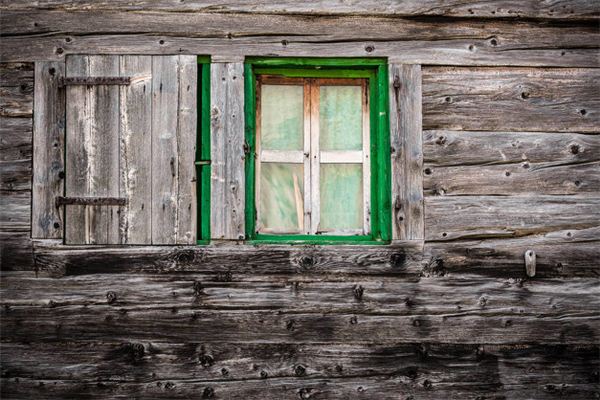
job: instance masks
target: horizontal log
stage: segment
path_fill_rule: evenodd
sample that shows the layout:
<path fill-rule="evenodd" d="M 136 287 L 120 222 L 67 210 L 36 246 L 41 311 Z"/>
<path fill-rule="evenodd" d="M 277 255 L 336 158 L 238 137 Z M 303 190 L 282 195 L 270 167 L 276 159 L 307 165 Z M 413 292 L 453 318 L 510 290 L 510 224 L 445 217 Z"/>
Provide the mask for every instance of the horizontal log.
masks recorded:
<path fill-rule="evenodd" d="M 493 40 L 488 37 L 456 38 L 433 40 L 392 40 L 386 41 L 357 39 L 356 35 L 349 39 L 329 41 L 285 35 L 264 35 L 245 37 L 212 36 L 196 37 L 180 34 L 169 35 L 128 33 L 124 34 L 98 34 L 76 36 L 64 34 L 25 37 L 11 36 L 4 37 L 0 47 L 0 56 L 6 61 L 25 61 L 38 59 L 53 60 L 63 60 L 67 54 L 205 54 L 222 57 L 239 58 L 246 56 L 336 57 L 388 57 L 390 62 L 398 63 L 440 65 L 520 66 L 597 67 L 597 49 L 566 46 L 557 48 L 552 45 L 508 45 L 499 50 L 498 39 Z"/>
<path fill-rule="evenodd" d="M 538 196 L 438 196 L 425 198 L 425 232 L 426 240 L 445 241 L 459 239 L 497 237 L 507 238 L 561 231 L 575 231 L 600 227 L 600 198 L 576 196 Z"/>
<path fill-rule="evenodd" d="M 41 8 L 52 10 L 76 10 L 94 12 L 101 10 L 190 12 L 249 13 L 327 15 L 350 15 L 363 16 L 372 15 L 395 16 L 443 16 L 466 17 L 503 18 L 577 19 L 587 19 L 594 20 L 600 13 L 600 8 L 596 3 L 584 0 L 571 0 L 563 1 L 558 4 L 536 0 L 529 0 L 516 2 L 502 0 L 465 2 L 458 0 L 414 0 L 398 2 L 391 0 L 371 0 L 356 2 L 323 1 L 316 3 L 301 3 L 291 0 L 285 0 L 274 3 L 267 1 L 229 1 L 225 4 L 219 2 L 203 0 L 180 1 L 176 0 L 139 0 L 134 2 L 126 0 L 99 0 L 79 0 L 75 2 L 67 0 L 19 1 L 1 0 L 0 5 L 1 10 L 33 10 Z"/>
<path fill-rule="evenodd" d="M 532 163 L 526 161 L 514 164 L 459 166 L 434 168 L 425 163 L 424 186 L 424 192 L 425 196 L 443 195 L 447 196 L 462 195 L 498 195 L 502 196 L 519 195 L 561 195 L 596 194 L 600 193 L 600 161 L 581 164 L 577 163 Z"/>
<path fill-rule="evenodd" d="M 472 393 L 504 392 L 516 388 L 539 387 L 539 398 L 545 398 L 543 385 L 567 385 L 586 384 L 593 388 L 598 369 L 598 346 L 490 345 L 402 344 L 386 346 L 382 345 L 335 344 L 321 345 L 301 344 L 200 343 L 102 342 L 3 343 L 3 379 L 15 382 L 14 388 L 21 387 L 16 380 L 49 381 L 65 380 L 94 381 L 144 382 L 150 377 L 155 381 L 176 380 L 193 380 L 226 384 L 225 389 L 244 385 L 244 381 L 253 380 L 274 385 L 282 378 L 297 378 L 293 386 L 301 385 L 308 379 L 353 379 L 359 384 L 363 379 L 374 376 L 403 377 L 402 384 L 414 391 L 436 390 L 450 383 L 469 386 Z"/>
<path fill-rule="evenodd" d="M 30 160 L 6 161 L 0 161 L 0 170 L 2 173 L 0 176 L 0 191 L 4 192 L 31 191 L 32 183 L 31 181 L 32 177 L 32 161 Z"/>
<path fill-rule="evenodd" d="M 423 153 L 425 163 L 430 167 L 447 167 L 456 166 L 510 164 L 530 163 L 555 165 L 587 163 L 600 160 L 600 135 L 573 133 L 521 132 L 452 131 L 444 130 L 440 131 L 423 131 Z"/>
<path fill-rule="evenodd" d="M 32 160 L 32 119 L 28 117 L 13 118 L 0 116 L 0 162 L 10 161 Z"/>
<path fill-rule="evenodd" d="M 33 106 L 33 84 L 24 83 L 19 86 L 0 86 L 0 117 L 31 117 L 33 112 L 32 108 Z"/>
<path fill-rule="evenodd" d="M 415 274 L 420 270 L 422 247 L 422 241 L 410 241 L 398 242 L 390 246 L 316 246 L 266 245 L 262 246 L 242 245 L 183 246 L 171 247 L 158 246 L 138 247 L 72 246 L 57 246 L 41 241 L 36 245 L 35 252 L 36 265 L 41 273 L 53 276 L 90 274 L 99 273 L 141 273 L 190 272 L 228 274 L 232 273 L 275 274 L 313 273 L 320 274 L 392 274 L 396 275 Z"/>
<path fill-rule="evenodd" d="M 579 132 L 599 132 L 600 120 L 600 93 L 597 86 L 600 76 L 600 69 L 540 69 L 518 68 L 492 69 L 486 68 L 429 67 L 423 69 L 423 129 L 506 131 Z"/>
<path fill-rule="evenodd" d="M 0 191 L 0 230 L 7 232 L 30 232 L 31 228 L 31 190 L 22 190 L 20 191 Z"/>
<path fill-rule="evenodd" d="M 30 231 L 15 232 L 0 230 L 0 268 L 2 271 L 19 270 L 28 270 L 30 271 L 34 269 L 33 258 L 33 246 L 30 237 Z"/>
<path fill-rule="evenodd" d="M 112 310 L 143 311 L 149 308 L 202 312 L 208 310 L 270 310 L 282 313 L 353 313 L 363 315 L 420 316 L 431 317 L 452 315 L 457 318 L 474 315 L 484 318 L 500 315 L 536 316 L 540 315 L 549 318 L 578 315 L 582 317 L 591 315 L 600 302 L 597 295 L 597 279 L 572 278 L 568 280 L 546 280 L 539 277 L 530 281 L 515 279 L 497 279 L 465 275 L 456 278 L 424 277 L 420 279 L 406 279 L 358 276 L 351 279 L 340 280 L 314 275 L 308 277 L 286 276 L 258 276 L 233 274 L 225 279 L 215 274 L 183 274 L 155 275 L 126 274 L 117 276 L 105 274 L 71 277 L 61 279 L 39 278 L 28 272 L 4 274 L 1 286 L 2 304 L 11 308 L 34 307 L 43 309 L 48 307 L 64 309 L 68 313 L 79 307 L 96 308 L 100 311 L 109 310 L 104 306 L 109 305 Z"/>
<path fill-rule="evenodd" d="M 492 239 L 455 242 L 430 242 L 425 245 L 424 261 L 426 265 L 422 274 L 426 276 L 437 276 L 473 274 L 497 277 L 518 277 L 525 278 L 524 253 L 529 250 L 536 251 L 536 279 L 544 277 L 599 277 L 598 262 L 600 258 L 600 227 L 581 231 L 571 230 L 552 232 L 540 237 L 527 237 L 515 239 Z"/>
<path fill-rule="evenodd" d="M 44 306 L 18 306 L 2 308 L 3 337 L 16 341 L 111 340 L 152 341 L 160 342 L 171 341 L 182 342 L 197 341 L 199 337 L 206 342 L 233 342 L 238 341 L 280 343 L 299 341 L 306 343 L 412 343 L 417 342 L 428 343 L 507 344 L 514 343 L 579 344 L 584 345 L 598 342 L 600 319 L 597 302 L 585 295 L 577 309 L 564 314 L 552 315 L 520 313 L 518 307 L 488 314 L 461 311 L 455 306 L 455 312 L 443 314 L 417 314 L 405 315 L 342 313 L 300 313 L 278 310 L 253 311 L 241 310 L 207 310 L 193 306 L 186 306 L 162 308 L 148 304 L 141 308 L 113 307 L 109 305 L 55 307 L 51 304 Z"/>
<path fill-rule="evenodd" d="M 0 62 L 0 86 L 4 87 L 13 86 L 19 86 L 23 84 L 26 84 L 33 87 L 34 73 L 34 63 L 10 63 Z M 0 20 L 2 20 L 1 16 Z"/>

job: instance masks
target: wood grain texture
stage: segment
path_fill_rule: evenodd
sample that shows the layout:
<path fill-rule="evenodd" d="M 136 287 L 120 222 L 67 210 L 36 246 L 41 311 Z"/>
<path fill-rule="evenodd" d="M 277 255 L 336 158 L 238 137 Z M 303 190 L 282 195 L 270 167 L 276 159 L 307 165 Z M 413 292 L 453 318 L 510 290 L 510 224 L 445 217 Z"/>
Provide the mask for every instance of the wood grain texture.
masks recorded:
<path fill-rule="evenodd" d="M 211 214 L 211 236 L 215 239 L 238 240 L 245 238 L 245 217 L 244 213 L 245 193 L 244 145 L 245 141 L 244 108 L 244 88 L 243 63 L 214 63 L 211 67 Z"/>
<path fill-rule="evenodd" d="M 390 103 L 390 126 L 392 157 L 392 202 L 393 206 L 392 219 L 392 235 L 393 239 L 407 240 L 424 238 L 423 174 L 422 126 L 421 115 L 421 67 L 417 65 L 402 65 L 392 64 L 389 71 Z"/>
<path fill-rule="evenodd" d="M 120 114 L 120 175 L 119 190 L 120 196 L 129 199 L 129 205 L 120 208 L 119 222 L 120 244 L 138 244 L 151 243 L 152 237 L 151 217 L 152 207 L 152 132 L 151 128 L 152 118 L 152 56 L 120 56 L 120 76 L 132 77 L 132 84 L 119 88 Z"/>
<path fill-rule="evenodd" d="M 33 172 L 32 207 L 32 237 L 46 239 L 63 237 L 64 220 L 62 207 L 57 207 L 55 203 L 56 196 L 63 196 L 65 171 L 64 160 L 65 136 L 65 90 L 58 87 L 58 80 L 65 76 L 65 62 L 38 62 L 35 66 L 35 98 L 34 103 L 36 107 L 33 126 Z"/>
<path fill-rule="evenodd" d="M 504 131 L 577 132 L 590 133 L 599 132 L 600 120 L 600 70 L 579 68 L 571 69 L 547 69 L 505 68 L 501 69 L 479 68 L 429 67 L 423 69 L 423 129 Z"/>
<path fill-rule="evenodd" d="M 66 90 L 66 167 L 65 196 L 92 196 L 119 197 L 119 88 L 115 86 L 69 86 Z M 111 206 L 66 206 L 65 242 L 75 244 L 94 244 L 119 243 L 119 220 L 116 208 Z M 74 56 L 66 59 L 66 77 L 119 76 L 119 56 Z"/>
<path fill-rule="evenodd" d="M 600 227 L 600 198 L 579 196 L 548 196 L 536 195 L 534 196 L 471 196 L 425 197 L 425 235 L 427 240 L 443 241 L 459 239 L 494 237 L 499 238 L 511 238 L 536 234 L 546 234 L 551 232 L 571 230 L 575 231 Z"/>
<path fill-rule="evenodd" d="M 39 59 L 58 60 L 69 54 L 209 54 L 220 56 L 242 58 L 246 55 L 258 55 L 344 57 L 383 56 L 396 63 L 453 65 L 506 65 L 596 67 L 598 54 L 597 43 L 600 35 L 592 21 L 573 23 L 567 29 L 564 25 L 545 22 L 441 18 L 434 19 L 342 16 L 264 15 L 249 13 L 236 14 L 152 12 L 139 13 L 107 11 L 89 12 L 40 11 L 2 12 L 2 32 L 6 34 L 0 47 L 0 54 L 5 61 L 22 61 Z"/>
<path fill-rule="evenodd" d="M 566 19 L 587 19 L 594 20 L 600 13 L 600 8 L 596 3 L 583 0 L 570 0 L 557 2 L 530 0 L 516 2 L 503 0 L 487 1 L 474 1 L 467 3 L 457 0 L 446 1 L 438 0 L 414 0 L 398 2 L 391 0 L 380 1 L 372 0 L 353 2 L 322 1 L 317 3 L 299 3 L 292 0 L 286 0 L 275 3 L 264 1 L 230 1 L 225 4 L 213 1 L 199 0 L 186 1 L 168 0 L 153 1 L 141 0 L 133 2 L 124 0 L 106 1 L 79 0 L 75 2 L 64 0 L 23 1 L 15 3 L 8 0 L 1 0 L 0 5 L 1 10 L 34 10 L 40 8 L 52 10 L 87 10 L 95 12 L 102 10 L 192 12 L 289 14 L 334 15 L 346 15 L 365 16 L 372 15 L 395 16 L 436 16 L 459 17 Z"/>

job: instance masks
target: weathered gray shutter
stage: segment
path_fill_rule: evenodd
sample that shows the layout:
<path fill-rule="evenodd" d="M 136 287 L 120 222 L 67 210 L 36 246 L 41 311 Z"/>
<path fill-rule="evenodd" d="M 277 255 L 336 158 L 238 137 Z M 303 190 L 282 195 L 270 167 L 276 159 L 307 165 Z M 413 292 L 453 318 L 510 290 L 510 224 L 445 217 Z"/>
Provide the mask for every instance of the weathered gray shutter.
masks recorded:
<path fill-rule="evenodd" d="M 67 57 L 65 72 L 66 97 L 65 170 L 65 197 L 60 200 L 65 204 L 64 235 L 66 244 L 193 244 L 196 239 L 196 182 L 194 161 L 196 145 L 197 107 L 197 61 L 195 56 L 98 56 L 77 55 Z M 90 78 L 119 78 L 129 78 L 129 84 L 124 84 L 127 79 L 85 79 Z"/>

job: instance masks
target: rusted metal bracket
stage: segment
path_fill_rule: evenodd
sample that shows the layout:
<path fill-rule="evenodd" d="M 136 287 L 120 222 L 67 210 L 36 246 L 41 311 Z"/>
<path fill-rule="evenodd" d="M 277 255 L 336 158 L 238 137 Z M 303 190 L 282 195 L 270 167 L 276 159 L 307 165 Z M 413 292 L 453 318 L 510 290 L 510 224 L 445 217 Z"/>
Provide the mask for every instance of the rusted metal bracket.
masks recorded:
<path fill-rule="evenodd" d="M 128 198 L 106 197 L 66 197 L 60 196 L 56 198 L 56 206 L 58 207 L 64 205 L 83 205 L 98 206 L 102 205 L 115 206 L 124 206 L 128 204 Z"/>
<path fill-rule="evenodd" d="M 525 264 L 526 272 L 528 277 L 534 277 L 536 272 L 536 253 L 532 250 L 527 250 L 524 257 L 525 259 Z"/>
<path fill-rule="evenodd" d="M 59 87 L 69 86 L 74 85 L 130 85 L 131 81 L 131 77 L 61 77 L 58 82 Z"/>

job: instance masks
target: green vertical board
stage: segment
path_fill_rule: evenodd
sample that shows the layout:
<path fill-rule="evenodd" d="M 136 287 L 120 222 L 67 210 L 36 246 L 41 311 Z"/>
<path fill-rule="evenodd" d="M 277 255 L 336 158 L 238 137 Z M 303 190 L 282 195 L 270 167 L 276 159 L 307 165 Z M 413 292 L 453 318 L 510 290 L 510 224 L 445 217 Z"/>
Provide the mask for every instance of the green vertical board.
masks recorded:
<path fill-rule="evenodd" d="M 260 118 L 261 148 L 267 150 L 302 150 L 303 146 L 303 132 L 304 128 L 303 107 L 303 86 L 295 85 L 272 85 L 266 84 L 261 86 L 261 97 L 260 102 L 261 114 Z"/>
<path fill-rule="evenodd" d="M 319 143 L 321 151 L 338 150 L 362 150 L 362 86 L 321 86 L 320 91 L 319 114 Z"/>

